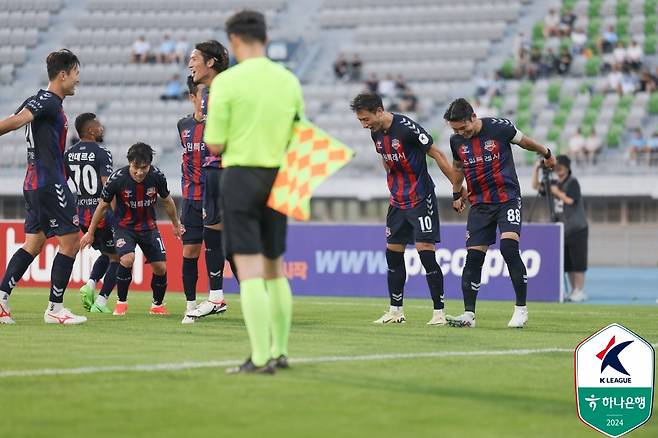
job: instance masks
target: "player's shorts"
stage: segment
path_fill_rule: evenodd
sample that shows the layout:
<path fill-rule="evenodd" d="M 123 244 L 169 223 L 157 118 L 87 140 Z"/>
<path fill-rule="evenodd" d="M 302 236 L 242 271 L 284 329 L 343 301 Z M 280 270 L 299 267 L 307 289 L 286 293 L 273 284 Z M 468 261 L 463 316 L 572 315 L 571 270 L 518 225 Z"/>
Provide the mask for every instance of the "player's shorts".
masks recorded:
<path fill-rule="evenodd" d="M 588 230 L 586 227 L 585 229 L 574 233 L 569 236 L 565 236 L 564 247 L 564 268 L 565 272 L 584 272 L 587 270 L 588 250 Z"/>
<path fill-rule="evenodd" d="M 508 232 L 516 232 L 520 237 L 522 222 L 522 203 L 521 198 L 516 198 L 505 203 L 499 204 L 487 204 L 483 203 L 472 206 L 469 212 L 467 223 L 466 242 L 466 247 L 476 246 L 491 245 L 496 242 L 496 231 L 498 227 L 501 233 Z"/>
<path fill-rule="evenodd" d="M 435 194 L 431 193 L 416 206 L 408 209 L 402 209 L 393 206 L 389 206 L 386 221 L 386 239 L 388 244 L 413 244 L 417 242 L 435 243 L 440 241 L 440 233 L 438 207 L 436 200 Z"/>
<path fill-rule="evenodd" d="M 23 192 L 26 205 L 26 218 L 24 224 L 25 233 L 30 234 L 35 234 L 41 231 L 48 237 L 65 235 L 79 232 L 79 217 L 77 211 L 77 204 L 67 184 L 52 184 L 33 190 L 24 190 Z"/>
<path fill-rule="evenodd" d="M 218 224 L 222 221 L 220 203 L 220 191 L 221 175 L 224 169 L 213 168 L 207 167 L 209 168 L 204 168 L 205 172 L 205 178 L 203 198 L 203 224 L 205 226 Z"/>
<path fill-rule="evenodd" d="M 184 226 L 186 231 L 182 236 L 183 245 L 200 244 L 203 240 L 203 229 L 204 225 L 203 212 L 203 201 L 197 200 L 183 199 L 181 210 L 181 222 Z"/>
<path fill-rule="evenodd" d="M 225 250 L 227 255 L 236 254 L 248 255 L 253 254 L 261 254 L 270 259 L 278 258 L 285 252 L 287 227 L 287 217 L 265 205 L 279 169 L 250 167 L 229 167 L 222 170 L 221 199 L 224 229 L 223 233 Z"/>
<path fill-rule="evenodd" d="M 104 254 L 116 254 L 116 251 L 114 239 L 114 226 L 107 224 L 103 227 L 97 229 L 94 235 L 94 240 L 92 244 L 92 247 L 97 250 Z M 80 228 L 83 233 L 85 233 L 89 230 L 87 226 L 81 225 Z"/>
<path fill-rule="evenodd" d="M 137 245 L 140 247 L 147 261 L 151 263 L 158 262 L 162 262 L 166 261 L 166 251 L 163 241 L 157 228 L 150 231 L 133 231 L 116 225 L 114 234 L 116 251 L 119 257 L 130 253 L 134 253 Z"/>

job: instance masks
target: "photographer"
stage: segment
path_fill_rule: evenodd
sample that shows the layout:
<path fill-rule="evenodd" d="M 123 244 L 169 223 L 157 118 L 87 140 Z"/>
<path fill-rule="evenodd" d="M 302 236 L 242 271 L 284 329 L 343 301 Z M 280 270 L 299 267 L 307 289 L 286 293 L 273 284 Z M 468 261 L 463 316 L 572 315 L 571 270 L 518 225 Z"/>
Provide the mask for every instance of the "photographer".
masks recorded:
<path fill-rule="evenodd" d="M 544 176 L 541 182 L 539 179 L 540 161 L 535 165 L 532 180 L 532 186 L 543 196 L 547 196 L 554 207 L 552 220 L 564 223 L 564 269 L 568 276 L 572 292 L 566 299 L 573 302 L 581 302 L 586 300 L 587 296 L 584 291 L 585 273 L 587 269 L 588 226 L 579 183 L 576 178 L 572 176 L 571 167 L 571 160 L 565 155 L 559 155 L 554 170 L 555 179 L 551 179 L 550 170 L 543 168 Z"/>

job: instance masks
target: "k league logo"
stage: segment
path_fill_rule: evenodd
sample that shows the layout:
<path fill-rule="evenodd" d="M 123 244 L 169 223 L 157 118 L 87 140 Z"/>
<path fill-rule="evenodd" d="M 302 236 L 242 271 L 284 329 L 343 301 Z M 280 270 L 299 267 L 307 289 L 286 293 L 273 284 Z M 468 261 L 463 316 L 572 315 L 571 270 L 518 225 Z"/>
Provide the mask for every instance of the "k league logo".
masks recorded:
<path fill-rule="evenodd" d="M 594 429 L 610 437 L 618 437 L 639 427 L 650 419 L 652 409 L 655 367 L 655 353 L 652 346 L 632 331 L 618 324 L 611 324 L 583 341 L 576 349 L 574 355 L 576 396 L 578 415 L 583 422 Z"/>

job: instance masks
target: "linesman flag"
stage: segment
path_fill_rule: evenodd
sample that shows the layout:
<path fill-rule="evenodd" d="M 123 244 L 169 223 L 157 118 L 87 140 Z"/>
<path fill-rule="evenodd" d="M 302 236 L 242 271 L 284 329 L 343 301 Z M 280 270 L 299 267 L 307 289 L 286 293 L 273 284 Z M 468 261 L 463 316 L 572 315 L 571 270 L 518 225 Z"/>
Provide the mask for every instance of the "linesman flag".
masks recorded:
<path fill-rule="evenodd" d="M 355 152 L 305 119 L 295 123 L 293 130 L 293 135 L 274 183 L 267 203 L 269 207 L 295 219 L 304 221 L 310 219 L 310 199 L 313 192 L 322 182 L 346 164 L 347 164 Z"/>

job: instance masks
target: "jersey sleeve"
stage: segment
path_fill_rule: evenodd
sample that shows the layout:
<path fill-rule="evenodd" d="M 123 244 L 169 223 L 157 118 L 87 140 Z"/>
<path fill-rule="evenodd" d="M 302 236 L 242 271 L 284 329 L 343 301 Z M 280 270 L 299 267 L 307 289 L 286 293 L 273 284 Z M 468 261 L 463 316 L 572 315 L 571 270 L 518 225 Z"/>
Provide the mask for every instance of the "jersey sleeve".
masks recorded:
<path fill-rule="evenodd" d="M 510 143 L 517 143 L 521 138 L 515 138 L 519 132 L 513 123 L 510 120 L 502 118 L 504 119 L 492 119 L 498 122 L 499 129 L 503 139 Z"/>
<path fill-rule="evenodd" d="M 461 161 L 461 159 L 459 156 L 458 151 L 459 145 L 457 139 L 455 135 L 450 136 L 450 147 L 452 154 L 453 160 L 456 161 Z"/>
<path fill-rule="evenodd" d="M 56 116 L 61 107 L 60 103 L 55 96 L 49 93 L 45 93 L 34 97 L 27 100 L 24 107 L 31 112 L 35 120 L 38 119 Z"/>
<path fill-rule="evenodd" d="M 113 170 L 113 160 L 112 155 L 109 149 L 103 148 L 99 148 L 98 156 L 99 174 L 102 177 L 108 177 L 112 174 Z"/>
<path fill-rule="evenodd" d="M 222 76 L 220 74 L 212 83 L 209 94 L 208 111 L 204 133 L 204 140 L 206 144 L 218 144 L 225 145 L 227 140 L 228 131 L 230 116 L 230 106 L 231 102 L 230 87 L 223 86 Z"/>
<path fill-rule="evenodd" d="M 120 169 L 110 175 L 108 179 L 101 192 L 101 199 L 105 202 L 109 203 L 113 200 L 115 196 L 119 191 L 120 183 L 123 171 L 124 170 Z"/>
<path fill-rule="evenodd" d="M 162 199 L 167 198 L 170 194 L 168 187 L 166 178 L 164 174 L 156 167 L 154 167 L 154 173 L 156 184 L 156 188 L 159 195 Z"/>
<path fill-rule="evenodd" d="M 407 142 L 415 145 L 426 153 L 429 151 L 433 143 L 433 139 L 431 135 L 419 124 L 410 119 L 403 117 L 400 123 L 407 128 Z"/>

